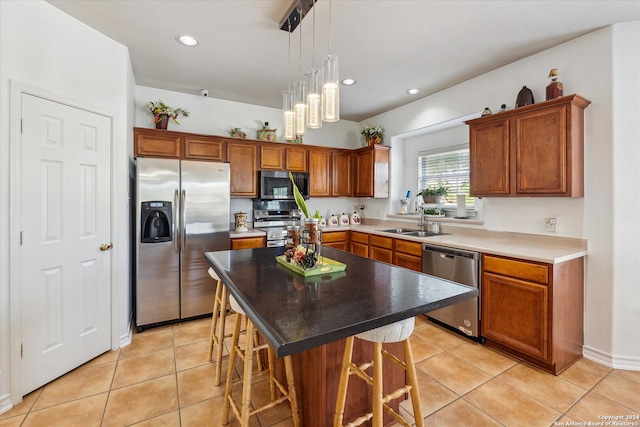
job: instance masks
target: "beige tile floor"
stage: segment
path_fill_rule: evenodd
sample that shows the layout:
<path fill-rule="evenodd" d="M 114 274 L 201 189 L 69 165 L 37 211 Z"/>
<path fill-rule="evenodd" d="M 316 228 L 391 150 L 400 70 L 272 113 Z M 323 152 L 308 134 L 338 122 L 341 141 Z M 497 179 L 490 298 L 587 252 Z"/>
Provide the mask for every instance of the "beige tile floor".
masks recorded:
<path fill-rule="evenodd" d="M 601 416 L 614 415 L 638 416 L 640 412 L 640 372 L 611 369 L 584 358 L 558 376 L 551 375 L 438 327 L 420 317 L 411 340 L 420 384 L 421 402 L 426 425 L 435 427 L 462 426 L 551 426 L 568 425 L 572 422 L 599 422 Z M 0 427 L 62 426 L 83 427 L 97 426 L 176 427 L 220 426 L 223 386 L 215 387 L 212 382 L 214 364 L 207 361 L 209 318 L 181 324 L 153 329 L 134 335 L 132 344 L 118 351 L 108 352 L 26 396 L 23 402 L 0 416 Z M 251 427 L 288 427 L 292 425 L 286 407 L 280 406 L 252 418 Z M 254 388 L 256 401 L 269 393 L 264 378 L 258 379 Z M 411 419 L 411 404 L 407 400 L 401 404 L 401 411 Z M 224 356 L 223 367 L 225 373 L 228 357 Z"/>

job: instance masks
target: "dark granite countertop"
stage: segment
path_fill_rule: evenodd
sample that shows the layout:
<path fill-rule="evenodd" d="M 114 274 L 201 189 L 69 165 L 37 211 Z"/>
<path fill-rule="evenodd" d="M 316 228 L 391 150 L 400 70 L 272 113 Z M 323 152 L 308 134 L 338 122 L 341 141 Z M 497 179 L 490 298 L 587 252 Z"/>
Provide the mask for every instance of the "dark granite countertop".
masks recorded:
<path fill-rule="evenodd" d="M 206 252 L 206 257 L 223 282 L 274 350 L 278 357 L 289 355 L 443 307 L 451 304 L 478 296 L 477 289 L 406 269 L 327 247 L 323 247 L 322 255 L 347 265 L 346 271 L 308 277 L 304 277 L 276 263 L 275 256 L 284 254 L 284 248 L 267 248 Z"/>

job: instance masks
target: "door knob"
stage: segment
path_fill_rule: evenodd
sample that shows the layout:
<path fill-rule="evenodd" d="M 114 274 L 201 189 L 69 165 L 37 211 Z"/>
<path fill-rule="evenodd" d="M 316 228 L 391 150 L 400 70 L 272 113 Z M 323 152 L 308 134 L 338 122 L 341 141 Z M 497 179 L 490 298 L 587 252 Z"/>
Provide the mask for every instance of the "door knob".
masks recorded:
<path fill-rule="evenodd" d="M 111 243 L 107 244 L 101 244 L 99 248 L 101 252 L 102 251 L 107 251 L 112 249 L 113 248 L 113 244 Z"/>

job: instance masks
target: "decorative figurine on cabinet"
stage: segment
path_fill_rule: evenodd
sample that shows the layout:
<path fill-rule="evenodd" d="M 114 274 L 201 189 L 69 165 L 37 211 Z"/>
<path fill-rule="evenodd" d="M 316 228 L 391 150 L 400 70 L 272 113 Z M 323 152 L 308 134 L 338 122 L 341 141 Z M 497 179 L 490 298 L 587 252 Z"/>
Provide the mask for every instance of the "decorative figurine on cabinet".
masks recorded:
<path fill-rule="evenodd" d="M 557 81 L 558 77 L 558 70 L 554 68 L 555 69 L 551 69 L 548 77 L 552 79 L 550 83 L 546 88 L 546 100 L 552 100 L 563 96 L 563 84 Z"/>
<path fill-rule="evenodd" d="M 523 87 L 518 94 L 515 106 L 516 108 L 534 104 L 534 100 L 532 91 L 524 85 Z"/>

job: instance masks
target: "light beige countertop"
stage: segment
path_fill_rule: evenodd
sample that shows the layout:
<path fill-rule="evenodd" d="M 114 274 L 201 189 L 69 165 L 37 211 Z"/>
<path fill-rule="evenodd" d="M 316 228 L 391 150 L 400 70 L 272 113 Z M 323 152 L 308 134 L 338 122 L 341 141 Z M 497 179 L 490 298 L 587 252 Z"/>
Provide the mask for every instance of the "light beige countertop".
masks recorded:
<path fill-rule="evenodd" d="M 244 232 L 237 232 L 232 228 L 231 227 L 230 234 L 230 239 L 239 238 L 264 237 L 267 236 L 265 232 L 261 230 L 253 228 L 248 228 L 248 231 Z"/>
<path fill-rule="evenodd" d="M 323 227 L 323 233 L 350 230 L 413 241 L 481 252 L 487 254 L 491 254 L 547 263 L 552 264 L 559 263 L 587 255 L 587 241 L 582 239 L 509 232 L 501 232 L 459 227 L 443 224 L 441 226 L 441 235 L 426 237 L 416 237 L 384 232 L 379 230 L 400 227 L 417 229 L 416 224 L 398 223 L 391 221 L 376 221 L 376 224 L 366 224 L 347 226 Z M 259 237 L 266 235 L 263 231 L 251 228 L 246 232 L 239 232 L 231 231 L 230 238 Z"/>

